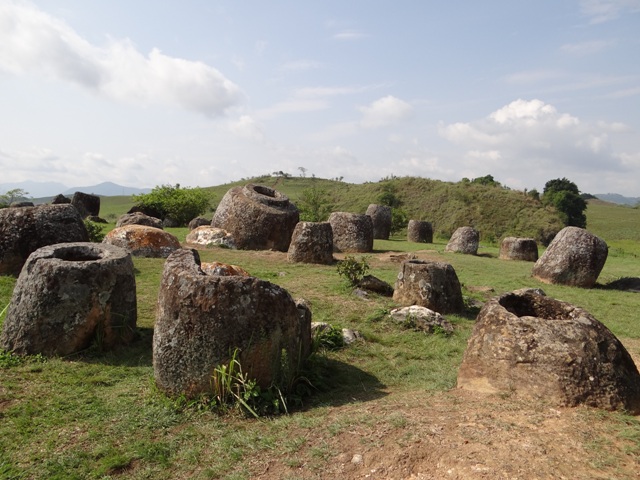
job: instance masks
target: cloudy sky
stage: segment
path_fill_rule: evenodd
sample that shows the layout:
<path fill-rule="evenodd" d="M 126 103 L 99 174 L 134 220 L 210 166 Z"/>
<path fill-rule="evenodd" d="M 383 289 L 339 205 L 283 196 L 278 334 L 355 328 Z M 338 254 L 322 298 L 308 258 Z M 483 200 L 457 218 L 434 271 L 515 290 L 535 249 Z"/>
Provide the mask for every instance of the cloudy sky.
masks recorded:
<path fill-rule="evenodd" d="M 568 177 L 584 192 L 640 196 L 640 0 L 490 0 L 486 1 L 332 0 L 304 2 L 297 0 L 190 0 L 167 2 L 152 0 L 0 0 L 0 182 L 56 181 L 72 187 L 110 181 L 129 186 L 148 187 L 166 183 L 205 187 L 276 171 L 330 178 L 341 177 L 350 182 L 376 181 L 388 175 L 426 177 L 453 182 L 489 174 L 513 189 L 542 189 L 548 179 Z"/>

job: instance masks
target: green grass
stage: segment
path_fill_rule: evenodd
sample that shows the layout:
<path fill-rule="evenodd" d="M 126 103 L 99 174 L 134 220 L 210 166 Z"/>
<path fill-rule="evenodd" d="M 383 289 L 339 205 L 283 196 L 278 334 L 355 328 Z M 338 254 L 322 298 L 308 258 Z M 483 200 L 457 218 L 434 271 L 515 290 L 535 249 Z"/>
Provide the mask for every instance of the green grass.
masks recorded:
<path fill-rule="evenodd" d="M 202 260 L 239 264 L 253 275 L 283 286 L 294 296 L 309 299 L 315 320 L 360 330 L 368 341 L 316 357 L 314 381 L 320 390 L 292 415 L 258 421 L 237 415 L 217 416 L 200 405 L 168 399 L 154 387 L 151 345 L 158 289 L 164 260 L 135 258 L 140 340 L 131 346 L 107 354 L 92 350 L 62 359 L 20 358 L 4 353 L 0 356 L 0 479 L 115 478 L 141 479 L 206 478 L 248 479 L 264 468 L 252 459 L 284 455 L 286 464 L 294 468 L 302 465 L 319 476 L 336 454 L 328 439 L 356 427 L 383 421 L 351 410 L 340 414 L 342 406 L 363 404 L 403 392 L 418 392 L 422 396 L 445 391 L 455 386 L 457 371 L 477 312 L 446 316 L 457 327 L 453 336 L 429 335 L 405 329 L 388 321 L 385 314 L 395 306 L 391 300 L 373 295 L 368 301 L 353 296 L 334 266 L 289 264 L 284 253 L 252 252 L 215 248 L 200 250 Z M 640 338 L 639 294 L 594 288 L 589 290 L 553 285 L 543 285 L 531 277 L 531 263 L 499 260 L 497 247 L 484 241 L 477 256 L 444 253 L 445 242 L 437 239 L 435 244 L 408 244 L 402 236 L 374 243 L 374 252 L 413 252 L 454 265 L 466 297 L 480 300 L 521 287 L 541 287 L 551 296 L 584 307 L 624 340 Z M 599 283 L 627 276 L 638 276 L 640 247 L 627 228 L 637 210 L 629 208 L 612 211 L 590 206 L 588 212 L 589 226 L 612 246 Z M 603 413 L 597 418 L 612 419 L 610 427 L 637 459 L 638 452 L 638 421 L 614 414 Z M 400 264 L 372 256 L 370 273 L 393 284 Z M 0 276 L 0 312 L 9 302 L 16 279 Z M 396 429 L 407 428 L 407 417 L 399 411 L 383 420 Z M 104 198 L 102 207 L 116 213 L 128 206 L 124 197 L 113 203 Z M 183 241 L 187 229 L 168 229 Z M 613 214 L 617 220 L 608 228 L 605 220 Z"/>

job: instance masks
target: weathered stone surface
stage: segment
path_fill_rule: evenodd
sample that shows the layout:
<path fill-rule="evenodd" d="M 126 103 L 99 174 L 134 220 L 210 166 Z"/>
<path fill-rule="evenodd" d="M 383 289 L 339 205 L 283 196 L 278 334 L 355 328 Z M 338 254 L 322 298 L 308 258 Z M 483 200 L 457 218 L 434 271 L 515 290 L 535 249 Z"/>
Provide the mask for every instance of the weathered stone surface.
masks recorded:
<path fill-rule="evenodd" d="M 231 264 L 227 264 L 220 262 L 202 262 L 200 266 L 203 272 L 209 275 L 230 276 L 237 275 L 250 277 L 251 275 L 244 269 L 236 265 Z"/>
<path fill-rule="evenodd" d="M 76 207 L 82 218 L 85 218 L 89 216 L 99 216 L 100 206 L 100 197 L 96 195 L 83 193 L 84 192 L 75 192 L 71 200 L 71 204 Z"/>
<path fill-rule="evenodd" d="M 499 255 L 500 259 L 510 260 L 537 261 L 538 259 L 538 249 L 536 239 L 531 238 L 505 237 L 501 243 Z"/>
<path fill-rule="evenodd" d="M 196 217 L 189 222 L 188 227 L 190 231 L 195 229 L 201 226 L 209 226 L 211 225 L 211 221 L 203 217 Z"/>
<path fill-rule="evenodd" d="M 390 297 L 393 296 L 394 289 L 391 285 L 384 281 L 374 276 L 370 275 L 365 275 L 358 283 L 358 287 L 371 292 L 377 293 L 381 295 Z"/>
<path fill-rule="evenodd" d="M 148 216 L 156 218 L 162 219 L 164 215 L 162 211 L 159 209 L 147 206 L 139 205 L 135 205 L 131 207 L 127 213 L 131 214 L 134 213 L 142 213 Z"/>
<path fill-rule="evenodd" d="M 59 244 L 42 247 L 30 255 L 17 281 L 0 338 L 0 348 L 20 354 L 68 355 L 85 349 L 95 342 L 101 349 L 109 349 L 131 342 L 135 337 L 137 312 L 134 268 L 130 255 L 123 249 L 109 245 L 84 242 Z"/>
<path fill-rule="evenodd" d="M 429 261 L 411 260 L 403 263 L 395 284 L 393 299 L 401 305 L 408 306 L 415 305 L 422 306 L 443 314 L 448 313 L 461 313 L 464 309 L 464 305 L 460 283 L 453 267 L 449 264 L 441 262 Z"/>
<path fill-rule="evenodd" d="M 235 240 L 237 248 L 249 250 L 275 250 L 285 252 L 289 249 L 292 233 L 299 220 L 299 213 L 297 207 L 289 201 L 288 197 L 269 187 L 259 185 L 249 184 L 243 187 L 236 187 L 229 190 L 222 199 L 217 208 L 211 223 L 213 227 L 221 228 L 227 230 Z"/>
<path fill-rule="evenodd" d="M 588 288 L 593 287 L 606 261 L 608 254 L 608 246 L 603 240 L 587 231 L 577 227 L 564 227 L 556 236 L 547 249 L 534 265 L 532 275 L 536 278 L 546 283 L 558 284 Z"/>
<path fill-rule="evenodd" d="M 191 231 L 186 237 L 186 243 L 206 246 L 215 245 L 220 245 L 235 249 L 236 247 L 235 240 L 229 232 L 223 229 L 214 227 L 208 225 L 198 227 Z"/>
<path fill-rule="evenodd" d="M 31 207 L 35 206 L 34 205 L 34 203 L 30 201 L 20 201 L 18 202 L 13 202 L 8 206 L 11 208 Z"/>
<path fill-rule="evenodd" d="M 171 217 L 167 216 L 162 220 L 162 224 L 163 228 L 177 228 L 181 226 L 179 221 L 178 221 Z"/>
<path fill-rule="evenodd" d="M 373 235 L 374 239 L 381 239 L 388 240 L 390 235 L 392 223 L 392 211 L 391 207 L 384 205 L 370 204 L 365 213 L 372 218 L 373 228 Z"/>
<path fill-rule="evenodd" d="M 287 259 L 291 262 L 295 262 L 321 264 L 332 264 L 334 260 L 333 257 L 333 233 L 331 225 L 327 222 L 299 222 L 294 229 L 288 251 Z"/>
<path fill-rule="evenodd" d="M 582 404 L 607 409 L 624 409 L 637 413 L 640 409 L 640 375 L 630 355 L 619 341 L 605 326 L 586 311 L 574 305 L 530 292 L 518 293 L 512 292 L 494 298 L 485 304 L 479 314 L 458 374 L 458 387 L 485 392 L 513 392 L 527 397 L 540 398 L 566 406 Z"/>
<path fill-rule="evenodd" d="M 479 247 L 479 232 L 473 228 L 467 226 L 458 228 L 453 234 L 445 248 L 445 252 L 451 252 L 476 255 Z"/>
<path fill-rule="evenodd" d="M 296 304 L 286 290 L 269 282 L 252 277 L 208 275 L 202 271 L 197 251 L 181 249 L 173 253 L 165 263 L 158 299 L 158 305 L 153 342 L 153 361 L 156 383 L 160 389 L 170 395 L 184 395 L 190 398 L 212 391 L 211 376 L 216 367 L 229 361 L 234 350 L 238 349 L 242 369 L 262 387 L 268 387 L 283 374 L 295 375 L 304 359 L 300 355 L 308 349 L 311 339 L 306 337 L 311 327 L 302 324 L 306 317 L 299 314 Z"/>
<path fill-rule="evenodd" d="M 433 243 L 433 228 L 431 223 L 426 221 L 416 220 L 409 220 L 407 228 L 407 239 L 409 242 L 422 243 Z"/>
<path fill-rule="evenodd" d="M 171 234 L 163 230 L 157 228 L 141 225 L 125 225 L 109 232 L 104 238 L 103 243 L 114 245 L 127 249 L 134 256 L 153 258 L 166 258 L 174 251 L 182 247 L 177 238 Z"/>
<path fill-rule="evenodd" d="M 121 215 L 118 219 L 116 223 L 116 228 L 128 225 L 143 225 L 152 227 L 160 229 L 163 229 L 162 221 L 158 218 L 149 216 L 141 212 L 135 212 L 133 213 L 128 213 Z"/>
<path fill-rule="evenodd" d="M 373 248 L 373 223 L 370 216 L 363 214 L 358 214 L 343 212 L 333 212 L 330 216 L 328 220 L 331 225 L 333 233 L 333 247 L 335 252 L 354 253 L 362 253 L 371 252 Z"/>
<path fill-rule="evenodd" d="M 84 242 L 89 240 L 88 233 L 84 224 L 76 208 L 71 205 L 41 205 L 34 207 L 0 209 L 0 275 L 18 275 L 29 255 L 39 248 L 49 245 L 68 242 Z"/>
<path fill-rule="evenodd" d="M 71 199 L 62 194 L 57 194 L 52 200 L 51 204 L 67 204 L 71 203 Z"/>
<path fill-rule="evenodd" d="M 453 333 L 453 325 L 448 321 L 439 313 L 425 307 L 413 305 L 412 306 L 404 307 L 391 310 L 389 315 L 392 320 L 405 326 L 406 327 L 429 333 L 434 333 L 437 331 L 441 331 L 447 334 Z"/>

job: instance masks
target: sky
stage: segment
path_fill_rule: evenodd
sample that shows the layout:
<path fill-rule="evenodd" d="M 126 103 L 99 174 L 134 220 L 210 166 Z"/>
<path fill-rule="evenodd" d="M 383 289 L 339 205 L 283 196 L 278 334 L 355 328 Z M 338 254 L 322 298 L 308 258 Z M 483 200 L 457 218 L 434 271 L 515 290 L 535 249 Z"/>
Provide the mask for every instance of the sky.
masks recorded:
<path fill-rule="evenodd" d="M 280 171 L 296 176 L 314 176 L 360 183 L 395 176 L 416 176 L 454 182 L 489 175 L 511 189 L 542 189 L 548 180 L 565 177 L 575 182 L 582 192 L 640 196 L 640 0 L 460 0 L 444 1 L 327 0 L 317 1 L 281 0 L 185 0 L 179 1 L 135 0 L 0 0 L 0 182 L 51 181 L 73 186 L 110 182 L 137 187 L 171 184 L 206 187 Z"/>

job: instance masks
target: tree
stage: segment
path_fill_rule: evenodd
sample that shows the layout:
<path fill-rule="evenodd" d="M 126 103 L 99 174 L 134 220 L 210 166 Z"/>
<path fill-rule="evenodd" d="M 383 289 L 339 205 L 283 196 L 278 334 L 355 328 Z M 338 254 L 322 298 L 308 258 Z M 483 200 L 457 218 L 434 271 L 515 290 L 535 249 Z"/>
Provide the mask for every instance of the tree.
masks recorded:
<path fill-rule="evenodd" d="M 488 186 L 493 186 L 497 187 L 501 186 L 501 184 L 495 180 L 493 176 L 489 174 L 482 177 L 474 178 L 471 182 L 471 183 L 483 185 Z"/>
<path fill-rule="evenodd" d="M 167 185 L 155 186 L 150 193 L 146 194 L 134 195 L 133 197 L 137 205 L 144 209 L 152 210 L 158 212 L 162 219 L 169 217 L 175 221 L 180 225 L 185 225 L 194 218 L 206 212 L 210 205 L 211 198 L 209 193 L 199 188 L 180 187 L 177 183 L 175 186 Z"/>
<path fill-rule="evenodd" d="M 8 191 L 4 194 L 0 196 L 0 206 L 8 206 L 15 201 L 25 199 L 29 193 L 22 189 L 17 188 Z"/>
<path fill-rule="evenodd" d="M 307 169 L 304 167 L 298 167 L 298 169 L 301 173 L 301 177 L 305 178 L 306 176 Z"/>
<path fill-rule="evenodd" d="M 574 226 L 582 228 L 586 228 L 586 216 L 585 212 L 587 207 L 586 201 L 580 195 L 580 191 L 575 183 L 565 178 L 548 181 L 545 185 L 543 192 L 542 199 L 543 203 L 554 206 L 562 217 L 563 223 L 567 226 Z"/>
<path fill-rule="evenodd" d="M 333 205 L 330 197 L 327 191 L 314 185 L 313 187 L 302 190 L 297 205 L 300 212 L 300 220 L 314 222 L 326 221 L 333 209 Z"/>

